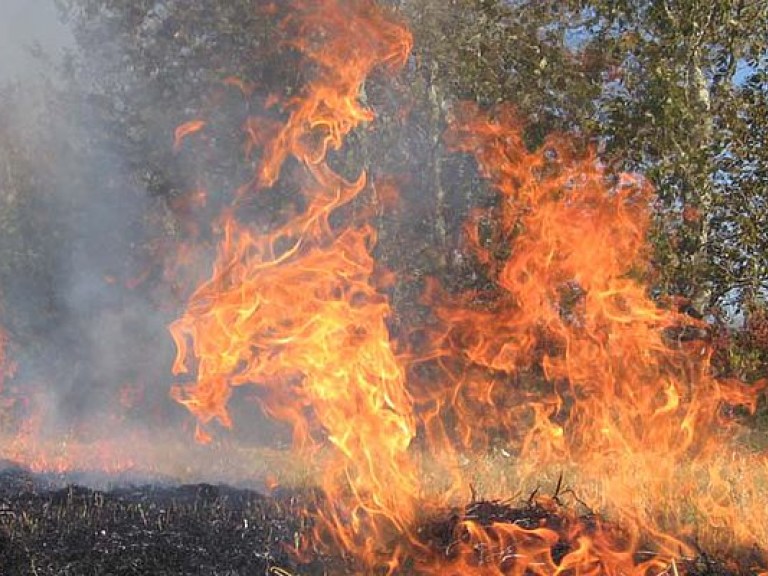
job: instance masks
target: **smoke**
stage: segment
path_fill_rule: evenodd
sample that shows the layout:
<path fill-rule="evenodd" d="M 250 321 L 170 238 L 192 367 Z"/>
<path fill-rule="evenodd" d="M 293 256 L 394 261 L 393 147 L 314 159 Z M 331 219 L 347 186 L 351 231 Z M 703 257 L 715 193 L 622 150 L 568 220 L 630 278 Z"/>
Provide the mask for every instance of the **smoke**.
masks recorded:
<path fill-rule="evenodd" d="M 197 109 L 178 104 L 186 96 L 204 102 L 214 82 L 195 86 L 196 73 L 173 68 L 184 55 L 169 56 L 161 78 L 138 68 L 131 35 L 120 36 L 121 20 L 77 18 L 77 42 L 52 5 L 13 0 L 0 6 L 0 49 L 10 56 L 0 64 L 0 325 L 9 333 L 9 359 L 17 366 L 0 397 L 0 429 L 4 439 L 0 456 L 42 470 L 151 470 L 191 480 L 259 478 L 276 467 L 252 460 L 228 452 L 235 443 L 281 444 L 288 436 L 261 417 L 256 401 L 241 402 L 235 412 L 238 423 L 234 434 L 221 434 L 216 445 L 208 448 L 193 445 L 193 417 L 169 396 L 175 350 L 167 327 L 179 314 L 190 289 L 209 273 L 212 259 L 211 224 L 224 201 L 246 178 L 235 169 L 243 156 L 239 138 L 223 134 L 239 134 L 244 97 L 236 87 L 218 85 L 215 106 L 221 133 L 204 136 L 173 153 L 173 129 Z M 149 37 L 136 40 L 151 51 L 171 20 L 165 12 L 152 9 L 136 27 Z M 199 199 L 201 157 L 214 167 L 205 184 L 206 199 Z M 167 88 L 170 83 L 190 93 L 179 95 Z M 181 265 L 174 262 L 182 251 L 186 255 Z M 162 30 L 145 30 L 149 24 L 161 26 Z M 4 34 L 2 28 L 15 28 L 13 34 Z"/>
<path fill-rule="evenodd" d="M 17 56 L 5 79 L 4 131 L 16 154 L 12 163 L 24 174 L 15 187 L 24 191 L 4 208 L 10 227 L 0 231 L 0 243 L 20 256 L 0 268 L 0 292 L 5 311 L 0 320 L 12 334 L 12 354 L 20 369 L 9 384 L 26 418 L 33 414 L 40 423 L 36 434 L 51 438 L 134 438 L 137 432 L 167 439 L 173 433 L 192 439 L 180 424 L 192 418 L 168 396 L 174 348 L 166 327 L 179 316 L 190 287 L 210 274 L 212 251 L 211 223 L 236 189 L 252 177 L 252 161 L 244 160 L 242 124 L 256 111 L 268 109 L 272 91 L 294 93 L 303 84 L 300 68 L 272 36 L 279 27 L 262 26 L 264 37 L 229 37 L 217 31 L 204 13 L 175 2 L 158 2 L 129 25 L 124 13 L 77 19 L 77 48 L 70 31 L 56 20 L 55 10 L 16 1 L 4 4 L 6 26 L 22 13 L 30 28 L 24 37 L 4 36 Z M 401 279 L 391 298 L 398 318 L 415 318 L 424 278 L 446 269 L 446 254 L 460 268 L 460 230 L 479 185 L 476 171 L 466 159 L 444 160 L 440 142 L 446 111 L 426 86 L 420 102 L 409 100 L 411 80 L 423 73 L 411 60 L 402 80 L 373 75 L 364 85 L 365 97 L 378 116 L 375 131 L 360 131 L 330 162 L 343 176 L 354 179 L 365 166 L 382 207 L 376 259 Z M 248 216 L 268 228 L 297 207 L 296 183 L 285 183 L 247 198 Z M 235 402 L 235 436 L 272 443 L 286 438 L 264 420 L 254 402 Z M 204 131 L 186 139 L 174 155 L 173 128 L 199 115 L 209 120 Z M 184 245 L 193 246 L 186 265 L 168 275 L 168 265 Z M 202 209 L 190 208 L 195 188 L 205 189 L 208 205 Z M 222 82 L 224 74 L 236 75 L 254 86 Z M 388 188 L 400 199 L 387 206 Z M 60 57 L 67 49 L 75 52 L 71 58 Z"/>
<path fill-rule="evenodd" d="M 27 81 L 44 72 L 40 65 L 40 57 L 55 58 L 64 51 L 73 47 L 73 39 L 69 30 L 58 18 L 55 3 L 36 0 L 4 0 L 0 8 L 0 52 L 4 56 L 0 61 L 0 82 L 4 83 L 13 78 Z"/>
<path fill-rule="evenodd" d="M 68 76 L 65 53 L 75 50 L 72 34 L 58 19 L 52 3 L 6 0 L 0 9 L 0 50 L 5 54 L 0 65 L 0 247 L 0 323 L 10 335 L 9 357 L 17 367 L 4 392 L 3 432 L 12 436 L 17 447 L 10 457 L 48 459 L 45 442 L 123 442 L 154 429 L 177 426 L 183 411 L 168 398 L 173 347 L 166 330 L 174 312 L 151 288 L 154 283 L 141 281 L 153 267 L 148 248 L 158 233 L 149 216 L 163 205 L 149 195 L 146 182 L 138 179 L 130 158 L 115 137 L 115 127 L 91 85 L 80 76 Z M 120 458 L 124 446 L 105 458 Z M 76 55 L 87 68 L 88 55 Z"/>

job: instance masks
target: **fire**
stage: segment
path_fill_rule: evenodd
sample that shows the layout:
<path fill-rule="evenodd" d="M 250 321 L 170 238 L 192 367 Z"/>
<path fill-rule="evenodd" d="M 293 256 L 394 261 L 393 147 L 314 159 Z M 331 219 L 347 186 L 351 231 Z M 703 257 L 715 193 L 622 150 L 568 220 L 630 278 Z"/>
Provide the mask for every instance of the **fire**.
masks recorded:
<path fill-rule="evenodd" d="M 366 189 L 366 175 L 349 182 L 333 171 L 326 161 L 327 152 L 341 148 L 345 136 L 358 125 L 373 119 L 373 113 L 357 100 L 365 79 L 375 67 L 396 68 L 409 53 L 410 35 L 371 2 L 355 3 L 351 11 L 335 0 L 328 0 L 299 7 L 284 23 L 296 40 L 291 45 L 319 70 L 302 95 L 283 104 L 288 120 L 277 129 L 253 117 L 245 126 L 253 145 L 262 145 L 263 125 L 271 137 L 265 143 L 254 185 L 258 190 L 274 185 L 287 158 L 295 158 L 304 169 L 302 193 L 307 205 L 303 212 L 266 234 L 239 221 L 235 209 L 224 214 L 221 225 L 223 231 L 213 276 L 193 293 L 184 316 L 170 327 L 179 352 L 173 372 L 183 375 L 194 356 L 196 383 L 174 388 L 174 395 L 205 424 L 215 420 L 227 427 L 232 424 L 226 407 L 233 387 L 252 383 L 261 387 L 264 411 L 293 425 L 295 446 L 304 452 L 314 452 L 326 441 L 336 449 L 325 464 L 323 487 L 336 506 L 324 510 L 321 527 L 346 549 L 363 550 L 372 558 L 383 534 L 403 532 L 413 523 L 418 485 L 415 466 L 407 453 L 416 428 L 411 399 L 405 388 L 405 374 L 393 351 L 385 321 L 390 312 L 387 300 L 373 286 L 374 262 L 369 252 L 375 243 L 375 230 L 359 217 L 344 228 L 333 224 L 330 216 L 340 214 Z M 199 428 L 198 440 L 209 441 L 208 433 Z"/>
<path fill-rule="evenodd" d="M 279 104 L 285 120 L 255 116 L 245 122 L 246 154 L 260 157 L 255 176 L 217 222 L 221 233 L 213 273 L 191 296 L 184 314 L 169 328 L 178 350 L 173 372 L 184 379 L 172 392 L 199 420 L 197 439 L 209 442 L 211 424 L 233 426 L 228 408 L 235 387 L 256 385 L 264 412 L 292 425 L 295 448 L 305 456 L 324 454 L 322 484 L 328 503 L 317 512 L 317 545 L 331 542 L 359 560 L 366 571 L 395 572 L 410 554 L 422 574 L 614 573 L 643 574 L 678 571 L 678 562 L 691 553 L 690 539 L 719 546 L 768 544 L 768 504 L 761 482 L 768 480 L 767 460 L 731 442 L 738 429 L 725 406 L 753 410 L 763 387 L 712 378 L 706 324 L 654 303 L 644 282 L 652 191 L 641 175 L 611 175 L 593 154 L 559 135 L 532 152 L 523 143 L 523 125 L 507 107 L 486 115 L 473 106 L 457 107 L 446 139 L 456 153 L 474 153 L 482 174 L 499 193 L 499 207 L 491 214 L 478 214 L 466 227 L 469 248 L 497 288 L 489 294 L 452 294 L 430 281 L 424 297 L 438 320 L 424 349 L 398 356 L 386 322 L 392 312 L 376 281 L 378 271 L 371 253 L 377 236 L 362 205 L 369 184 L 366 173 L 347 181 L 326 160 L 355 128 L 375 118 L 359 97 L 366 79 L 376 68 L 395 72 L 408 58 L 412 38 L 404 26 L 371 1 L 293 3 L 284 23 L 290 46 L 303 57 L 310 78 L 301 94 Z M 471 479 L 460 463 L 465 454 L 476 454 L 501 443 L 517 464 L 514 480 L 524 487 L 562 472 L 577 483 L 578 501 L 611 517 L 614 522 L 586 521 L 559 509 L 558 501 L 538 497 L 535 504 L 562 518 L 558 526 L 460 519 L 453 528 L 450 554 L 439 555 L 425 545 L 415 528 L 432 512 L 463 498 Z M 299 179 L 301 198 L 291 215 L 265 229 L 244 217 L 246 195 L 276 189 L 287 179 Z M 412 445 L 422 435 L 439 472 L 427 471 L 426 458 Z"/>
<path fill-rule="evenodd" d="M 14 389 L 5 392 L 3 400 L 7 403 L 8 413 L 0 434 L 2 445 L 2 458 L 23 466 L 34 472 L 59 474 L 82 471 L 95 471 L 116 474 L 137 469 L 138 452 L 129 454 L 124 445 L 126 438 L 96 438 L 85 440 L 70 432 L 63 433 L 59 430 L 51 430 L 55 417 L 51 399 L 46 394 L 28 390 L 22 395 L 20 390 Z"/>
<path fill-rule="evenodd" d="M 477 222 L 469 225 L 470 247 L 486 265 L 499 290 L 490 305 L 474 306 L 477 294 L 442 298 L 437 311 L 445 330 L 435 338 L 436 354 L 508 375 L 534 370 L 550 385 L 537 403 L 528 394 L 519 400 L 524 410 L 530 412 L 534 423 L 521 439 L 521 458 L 537 462 L 654 451 L 674 458 L 702 454 L 717 446 L 708 440 L 733 431 L 721 408 L 725 404 L 753 409 L 764 385 L 747 386 L 737 381 L 716 381 L 710 374 L 710 351 L 705 324 L 674 311 L 660 309 L 650 298 L 642 281 L 651 189 L 639 176 L 621 175 L 613 182 L 590 153 L 580 159 L 567 141 L 555 137 L 538 150 L 529 153 L 523 144 L 521 127 L 508 110 L 500 110 L 498 119 L 488 119 L 472 108 L 459 113 L 448 136 L 458 151 L 475 151 L 482 171 L 502 197 L 495 238 L 487 242 L 479 237 Z M 477 387 L 502 385 L 461 381 L 458 393 L 467 399 L 460 416 L 464 419 L 478 417 L 494 400 L 470 397 Z M 467 439 L 470 443 L 488 430 L 474 428 Z"/>
<path fill-rule="evenodd" d="M 759 475 L 726 479 L 723 474 L 738 461 L 755 471 L 765 460 L 731 444 L 737 426 L 725 416 L 724 406 L 740 406 L 753 411 L 765 383 L 748 386 L 736 381 L 717 381 L 711 375 L 706 325 L 676 311 L 659 308 L 650 298 L 642 280 L 652 192 L 640 176 L 622 175 L 612 178 L 589 151 L 579 153 L 568 140 L 555 136 L 534 152 L 526 150 L 521 124 L 510 110 L 502 107 L 492 118 L 467 105 L 458 110 L 446 137 L 456 151 L 474 153 L 483 174 L 500 193 L 500 209 L 493 219 L 496 230 L 482 238 L 477 219 L 468 225 L 469 244 L 499 290 L 481 300 L 478 294 L 448 295 L 434 285 L 427 295 L 442 323 L 434 336 L 432 353 L 447 376 L 442 381 L 422 383 L 419 396 L 432 449 L 442 452 L 477 450 L 496 437 L 518 456 L 521 482 L 535 482 L 547 469 L 565 471 L 578 481 L 580 498 L 593 510 L 610 511 L 657 547 L 653 562 L 632 566 L 638 547 L 617 548 L 618 540 L 599 534 L 568 537 L 573 550 L 555 566 L 542 560 L 543 574 L 569 567 L 583 574 L 598 560 L 607 572 L 644 573 L 660 570 L 690 550 L 682 542 L 664 534 L 691 535 L 718 548 L 725 545 L 723 527 L 739 541 L 767 544 L 765 496 Z M 470 526 L 465 528 L 467 551 L 478 546 L 527 550 L 532 539 L 539 545 L 548 538 L 534 530 Z M 530 562 L 541 562 L 539 551 L 519 552 Z M 750 503 L 740 503 L 736 491 L 748 487 Z M 455 420 L 458 434 L 450 434 L 443 425 L 447 418 Z M 513 570 L 535 569 L 518 559 Z M 513 573 L 497 565 L 485 573 Z M 460 562 L 455 574 L 470 569 Z M 444 565 L 434 573 L 446 574 Z"/>
<path fill-rule="evenodd" d="M 174 134 L 174 150 L 177 151 L 181 149 L 184 139 L 191 135 L 201 131 L 205 128 L 206 122 L 202 120 L 196 119 L 187 122 L 177 127 Z"/>

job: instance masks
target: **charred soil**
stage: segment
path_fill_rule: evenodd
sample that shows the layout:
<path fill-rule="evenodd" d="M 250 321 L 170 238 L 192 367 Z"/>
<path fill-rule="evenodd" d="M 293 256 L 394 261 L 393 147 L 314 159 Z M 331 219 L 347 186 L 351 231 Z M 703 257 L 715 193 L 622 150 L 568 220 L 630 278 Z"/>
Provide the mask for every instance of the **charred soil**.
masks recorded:
<path fill-rule="evenodd" d="M 310 530 L 305 511 L 311 507 L 312 494 L 283 493 L 268 497 L 251 490 L 205 484 L 175 486 L 164 484 L 117 487 L 102 491 L 75 485 L 63 485 L 54 477 L 34 475 L 18 468 L 8 468 L 0 473 L 0 571 L 4 576 L 29 575 L 115 576 L 146 574 L 161 576 L 172 575 L 241 576 L 261 575 L 345 573 L 344 567 L 328 558 L 320 558 L 300 566 L 290 548 L 305 538 Z"/>

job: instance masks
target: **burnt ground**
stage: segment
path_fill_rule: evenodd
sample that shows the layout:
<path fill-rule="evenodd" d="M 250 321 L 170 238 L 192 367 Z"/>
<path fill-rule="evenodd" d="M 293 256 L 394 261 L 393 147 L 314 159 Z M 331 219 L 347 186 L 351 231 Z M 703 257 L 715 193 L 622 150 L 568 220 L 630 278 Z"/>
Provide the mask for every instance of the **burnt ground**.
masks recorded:
<path fill-rule="evenodd" d="M 0 463 L 0 575 L 5 576 L 112 576 L 145 575 L 258 576 L 338 575 L 360 573 L 338 557 L 318 557 L 300 563 L 289 549 L 312 531 L 304 511 L 313 507 L 320 495 L 309 492 L 277 492 L 269 497 L 251 490 L 210 484 L 176 485 L 156 480 L 142 484 L 136 479 L 117 479 L 121 484 L 101 491 L 70 483 L 72 478 L 38 475 Z M 503 502 L 474 502 L 460 510 L 447 511 L 444 518 L 433 518 L 420 529 L 424 542 L 439 556 L 456 536 L 460 519 L 469 518 L 486 526 L 498 522 L 513 522 L 524 527 L 545 526 L 562 533 L 568 529 L 568 520 L 557 512 L 530 502 L 519 508 Z M 680 573 L 695 576 L 725 576 L 757 573 L 756 568 L 727 566 L 703 553 L 679 567 Z M 564 555 L 570 550 L 564 539 L 553 550 L 553 556 Z"/>
<path fill-rule="evenodd" d="M 161 483 L 118 487 L 102 491 L 75 485 L 62 486 L 58 478 L 31 474 L 11 466 L 0 472 L 0 575 L 70 576 L 185 575 L 220 576 L 344 574 L 346 570 L 342 563 L 323 557 L 300 566 L 289 548 L 298 538 L 305 537 L 310 528 L 302 511 L 312 504 L 312 495 L 283 494 L 267 497 L 250 490 L 204 484 L 175 486 Z"/>

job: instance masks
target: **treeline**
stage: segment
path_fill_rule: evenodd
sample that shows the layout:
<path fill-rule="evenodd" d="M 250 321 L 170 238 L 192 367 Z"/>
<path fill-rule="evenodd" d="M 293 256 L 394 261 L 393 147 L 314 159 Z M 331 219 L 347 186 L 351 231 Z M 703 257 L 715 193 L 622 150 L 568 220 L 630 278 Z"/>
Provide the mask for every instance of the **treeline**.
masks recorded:
<path fill-rule="evenodd" d="M 768 317 L 765 300 L 768 277 L 768 59 L 768 4 L 746 0 L 585 1 L 539 0 L 391 0 L 387 3 L 407 22 L 416 40 L 408 67 L 395 81 L 372 78 L 362 97 L 378 112 L 374 130 L 358 131 L 334 162 L 351 174 L 365 166 L 380 191 L 394 185 L 409 208 L 398 215 L 381 211 L 379 257 L 405 279 L 439 275 L 463 284 L 475 271 L 462 253 L 461 224 L 472 208 L 495 201 L 470 160 L 447 151 L 442 137 L 455 102 L 470 99 L 489 109 L 505 101 L 515 106 L 526 123 L 529 145 L 536 146 L 551 132 L 567 132 L 585 146 L 594 146 L 610 171 L 638 171 L 651 180 L 657 192 L 650 269 L 644 271 L 656 297 L 709 320 L 718 351 L 717 369 L 726 374 L 757 378 L 768 355 Z M 140 223 L 143 241 L 133 248 L 137 258 L 155 262 L 165 246 L 184 240 L 191 227 L 189 194 L 205 187 L 209 203 L 194 218 L 214 215 L 227 193 L 246 182 L 252 166 L 242 155 L 241 125 L 276 93 L 286 95 L 302 86 L 302 73 L 283 44 L 281 3 L 241 0 L 201 4 L 168 0 L 57 0 L 74 31 L 79 51 L 61 65 L 62 81 L 49 87 L 45 117 L 65 125 L 72 106 L 89 124 L 81 139 L 68 141 L 67 128 L 54 137 L 71 160 L 85 166 L 108 153 L 126 179 L 150 198 Z M 44 328 L 46 315 L 59 313 L 53 284 L 58 231 L 55 214 L 41 214 L 34 197 L 54 193 L 61 180 L 0 123 L 0 165 L 14 167 L 0 181 L 0 287 L 27 279 L 43 299 L 33 307 L 40 320 L 33 326 L 14 311 L 27 289 L 4 290 L 6 312 L 15 331 L 31 335 Z M 172 134 L 176 126 L 200 116 L 210 120 L 204 136 L 189 139 L 175 153 Z M 78 172 L 81 186 L 118 186 L 99 172 Z M 396 294 L 406 310 L 417 288 L 403 285 Z M 285 210 L 276 199 L 255 202 L 255 210 Z M 162 271 L 149 276 L 162 282 Z"/>

